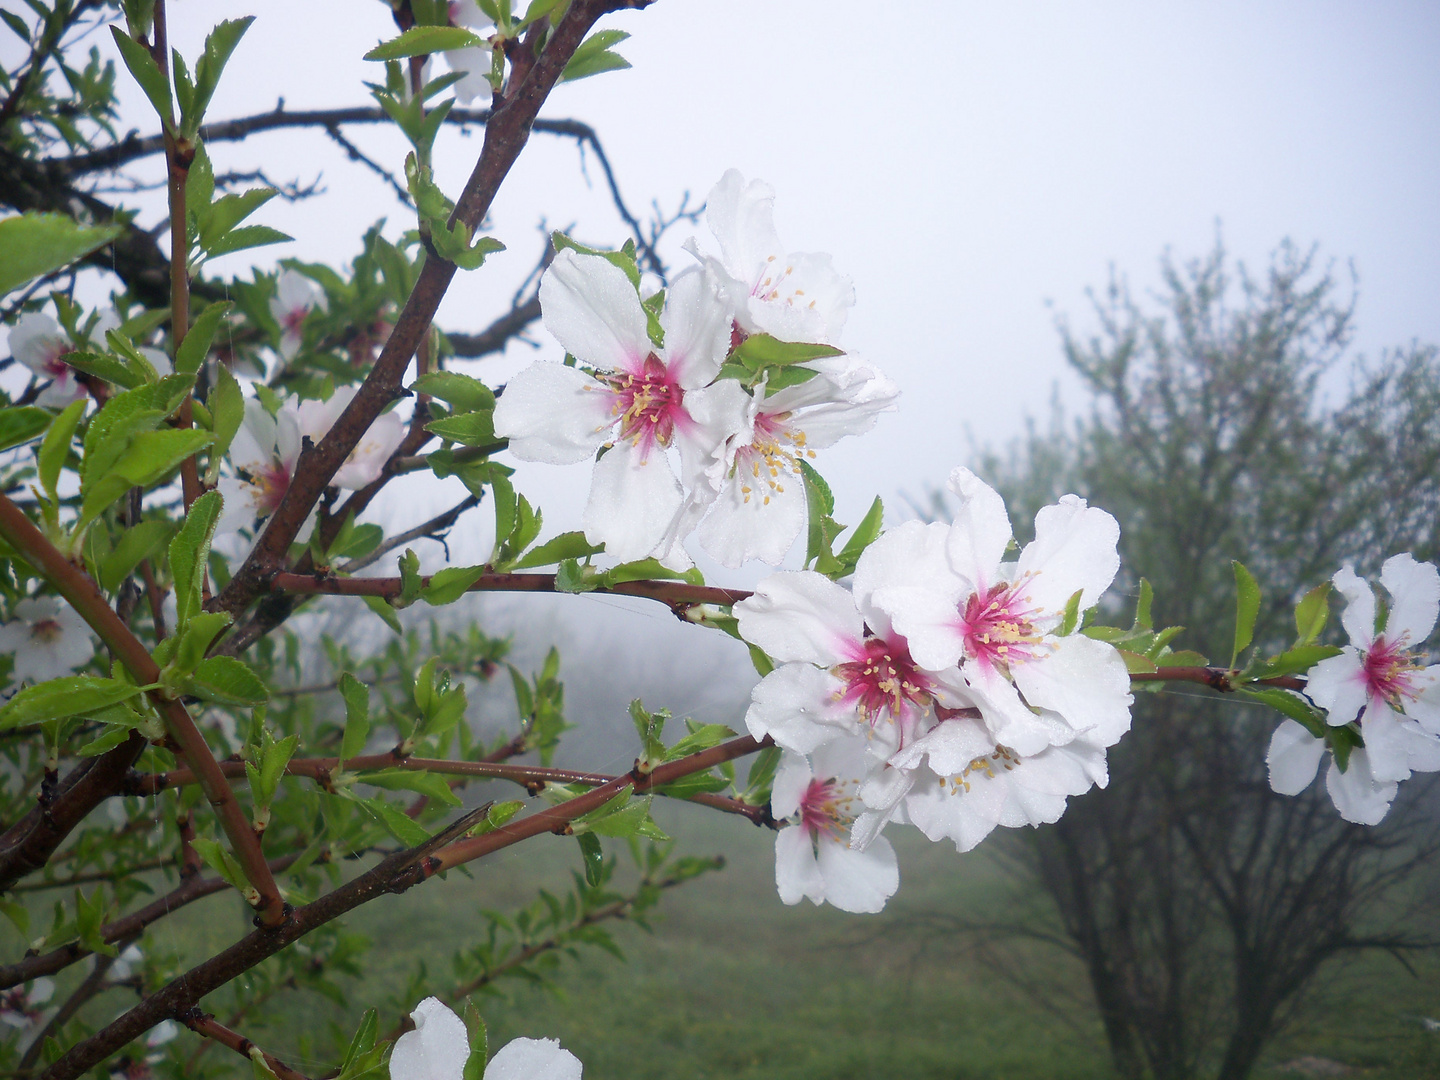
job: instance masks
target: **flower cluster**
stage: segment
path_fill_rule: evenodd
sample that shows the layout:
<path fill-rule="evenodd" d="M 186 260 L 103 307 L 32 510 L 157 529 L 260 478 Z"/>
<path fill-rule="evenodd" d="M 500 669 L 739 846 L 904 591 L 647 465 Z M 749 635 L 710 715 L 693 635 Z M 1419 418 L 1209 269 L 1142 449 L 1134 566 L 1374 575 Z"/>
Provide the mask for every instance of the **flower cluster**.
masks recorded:
<path fill-rule="evenodd" d="M 1334 754 L 1336 731 L 1329 740 L 1294 720 L 1284 720 L 1273 734 L 1267 759 L 1272 789 L 1282 794 L 1297 795 L 1310 785 L 1328 748 L 1333 758 L 1326 775 L 1326 789 L 1343 819 L 1360 824 L 1376 825 L 1386 816 L 1401 782 L 1416 772 L 1440 772 L 1440 665 L 1425 665 L 1422 650 L 1440 615 L 1440 571 L 1403 553 L 1385 561 L 1379 578 L 1390 599 L 1388 609 L 1379 608 L 1373 588 L 1347 564 L 1332 577 L 1333 586 L 1348 602 L 1341 620 L 1350 641 L 1340 654 L 1321 661 L 1310 670 L 1305 694 L 1326 712 L 1326 721 L 1333 729 L 1357 727 L 1364 745 L 1340 744 L 1346 749 Z"/>
<path fill-rule="evenodd" d="M 706 219 L 721 249 L 719 257 L 696 254 L 699 262 L 674 279 L 655 318 L 659 297 L 641 298 L 638 275 L 619 258 L 562 249 L 544 276 L 539 293 L 545 326 L 578 364 L 539 361 L 510 379 L 495 409 L 495 429 L 520 459 L 571 465 L 598 456 L 583 520 L 586 537 L 623 562 L 652 556 L 677 569 L 690 565 L 682 540 L 698 527 L 700 546 L 728 567 L 755 558 L 778 564 L 806 524 L 803 464 L 842 437 L 870 429 L 878 413 L 891 408 L 899 391 L 872 367 L 834 347 L 854 295 L 849 281 L 831 268 L 828 255 L 786 252 L 772 226 L 774 191 L 731 170 L 710 194 Z M 814 343 L 807 362 L 775 368 L 728 363 L 755 334 L 779 343 Z"/>
<path fill-rule="evenodd" d="M 899 884 L 894 855 L 880 831 L 890 822 L 909 821 L 932 840 L 949 839 L 966 852 L 996 828 L 1057 821 L 1070 797 L 1107 782 L 1106 751 L 1129 729 L 1131 697 L 1126 666 L 1114 647 L 1074 631 L 1081 613 L 1094 606 L 1119 569 L 1115 518 L 1072 495 L 1039 511 L 1033 540 L 1013 563 L 1002 561 L 1013 535 L 1001 496 L 963 467 L 949 481 L 960 507 L 951 525 L 909 522 L 879 538 L 860 557 L 850 589 L 809 571 L 774 574 L 734 608 L 741 635 L 780 664 L 756 686 L 745 722 L 754 737 L 771 736 L 784 752 L 773 790 L 772 815 L 793 822 L 777 839 L 777 882 L 782 899 L 793 904 L 803 896 L 851 911 L 879 911 Z"/>
<path fill-rule="evenodd" d="M 31 370 L 38 383 L 44 384 L 34 400 L 41 407 L 60 409 L 86 396 L 87 390 L 83 376 L 65 360 L 66 356 L 84 349 L 103 352 L 108 348 L 106 333 L 121 328 L 121 318 L 113 308 L 91 316 L 91 323 L 74 339 L 51 317 L 38 312 L 22 315 L 10 331 L 9 346 L 14 359 Z M 171 369 L 168 357 L 160 349 L 142 345 L 137 349 L 160 375 L 170 374 Z"/>

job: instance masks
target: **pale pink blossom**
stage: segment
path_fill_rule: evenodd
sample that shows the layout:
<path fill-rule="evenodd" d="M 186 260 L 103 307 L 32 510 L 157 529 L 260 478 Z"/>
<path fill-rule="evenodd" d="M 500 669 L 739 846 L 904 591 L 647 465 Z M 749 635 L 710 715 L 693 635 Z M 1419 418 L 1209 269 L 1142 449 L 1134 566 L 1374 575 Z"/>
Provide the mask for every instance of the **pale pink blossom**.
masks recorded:
<path fill-rule="evenodd" d="M 331 481 L 334 486 L 354 490 L 364 487 L 378 479 L 390 457 L 403 440 L 406 426 L 393 409 L 378 416 L 337 471 Z M 327 401 L 305 400 L 298 405 L 297 420 L 300 437 L 318 445 L 359 391 L 353 386 L 344 386 L 336 389 Z"/>
<path fill-rule="evenodd" d="M 724 175 L 707 197 L 706 221 L 720 248 L 720 257 L 702 255 L 692 240 L 687 246 L 715 272 L 729 296 L 736 325 L 743 334 L 766 333 L 782 341 L 836 344 L 855 296 L 852 282 L 832 268 L 829 254 L 786 252 L 773 225 L 774 188 L 760 180 L 746 181 L 738 170 L 730 169 Z"/>
<path fill-rule="evenodd" d="M 73 609 L 50 595 L 20 601 L 13 606 L 11 620 L 0 627 L 0 652 L 13 655 L 12 685 L 17 686 L 22 682 L 39 683 L 70 674 L 93 658 L 94 646 L 88 623 Z"/>
<path fill-rule="evenodd" d="M 687 396 L 714 379 L 729 347 L 729 314 L 710 275 L 692 271 L 677 278 L 669 289 L 660 319 L 665 345 L 657 347 L 649 337 L 647 316 L 631 280 L 608 259 L 561 250 L 541 281 L 540 298 L 546 328 L 583 367 L 539 360 L 509 380 L 495 408 L 494 427 L 520 459 L 557 464 L 578 463 L 607 448 L 596 464 L 582 521 L 586 537 L 622 562 L 652 556 L 686 562 L 674 526 L 683 506 L 683 488 L 667 451 L 677 448 L 686 476 L 702 476 L 711 449 L 739 424 L 746 394 L 735 384 L 733 409 L 710 422 L 720 429 L 711 431 L 690 413 Z"/>
<path fill-rule="evenodd" d="M 277 279 L 275 296 L 271 298 L 269 305 L 271 313 L 281 328 L 280 353 L 287 362 L 295 358 L 302 346 L 304 322 L 313 310 L 326 310 L 327 304 L 323 291 L 309 278 L 297 271 L 288 268 L 281 271 Z"/>
<path fill-rule="evenodd" d="M 470 1052 L 468 1033 L 463 1021 L 437 998 L 430 997 L 423 1000 L 411 1014 L 415 1027 L 398 1038 L 391 1053 L 388 1072 L 393 1080 L 462 1080 Z M 519 1038 L 513 1040 L 495 1054 L 484 1070 L 484 1080 L 581 1080 L 582 1066 L 578 1059 L 560 1047 L 557 1040 Z"/>
<path fill-rule="evenodd" d="M 10 330 L 9 347 L 15 360 L 29 368 L 39 380 L 50 380 L 37 397 L 35 402 L 42 407 L 60 409 L 86 396 L 87 392 L 78 372 L 63 360 L 65 356 L 83 347 L 102 352 L 109 350 L 105 332 L 119 328 L 121 322 L 117 312 L 109 308 L 96 317 L 84 343 L 77 345 L 53 319 L 41 313 L 29 313 L 22 316 Z M 141 348 L 161 375 L 170 372 L 168 360 L 160 350 Z"/>
<path fill-rule="evenodd" d="M 237 475 L 220 478 L 219 487 L 224 503 L 224 513 L 217 528 L 218 532 L 225 533 L 257 525 L 277 509 L 288 490 L 301 450 L 298 407 L 293 400 L 286 400 L 273 417 L 258 399 L 246 399 L 244 420 L 228 450 Z"/>
<path fill-rule="evenodd" d="M 791 906 L 806 897 L 817 905 L 827 902 L 845 912 L 878 913 L 899 886 L 898 867 L 893 849 L 883 836 L 873 836 L 863 850 L 850 844 L 850 834 L 856 818 L 864 809 L 856 792 L 873 763 L 864 737 L 851 737 L 827 743 L 816 750 L 811 758 L 787 752 L 783 757 L 772 788 L 772 816 L 792 823 L 778 832 L 776 842 L 776 882 L 781 901 Z"/>

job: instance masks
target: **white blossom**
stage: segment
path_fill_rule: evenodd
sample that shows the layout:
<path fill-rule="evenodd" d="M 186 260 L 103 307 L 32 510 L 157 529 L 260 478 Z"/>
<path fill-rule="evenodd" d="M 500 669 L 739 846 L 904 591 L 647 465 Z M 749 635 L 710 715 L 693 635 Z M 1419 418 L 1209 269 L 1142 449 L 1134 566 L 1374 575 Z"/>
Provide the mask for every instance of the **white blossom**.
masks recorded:
<path fill-rule="evenodd" d="M 291 400 L 284 402 L 273 417 L 258 399 L 246 399 L 244 420 L 230 445 L 229 455 L 237 476 L 221 478 L 219 488 L 224 501 L 224 512 L 216 532 L 226 533 L 255 525 L 267 518 L 277 509 L 289 488 L 301 450 L 298 404 Z"/>
<path fill-rule="evenodd" d="M 725 173 L 707 197 L 706 221 L 720 248 L 720 257 L 702 255 L 692 240 L 687 247 L 715 271 L 730 299 L 737 327 L 745 334 L 766 333 L 782 341 L 837 343 L 850 307 L 855 303 L 852 281 L 832 268 L 829 254 L 786 252 L 773 225 L 774 188 L 760 180 L 747 181 L 734 168 Z"/>
<path fill-rule="evenodd" d="M 297 271 L 288 268 L 281 271 L 277 279 L 276 294 L 269 302 L 270 312 L 281 328 L 280 353 L 287 363 L 299 353 L 303 340 L 303 324 L 313 310 L 326 310 L 327 304 L 324 293 L 312 280 Z"/>
<path fill-rule="evenodd" d="M 875 836 L 863 850 L 850 844 L 850 830 L 863 807 L 856 794 L 864 776 L 869 772 L 871 761 L 865 737 L 852 737 L 826 743 L 814 752 L 813 759 L 787 752 L 778 767 L 772 791 L 772 815 L 778 820 L 792 819 L 792 824 L 780 830 L 776 839 L 776 882 L 781 901 L 791 906 L 806 897 L 817 905 L 827 902 L 841 910 L 858 913 L 878 913 L 899 886 L 898 867 L 893 849 L 884 837 Z"/>
<path fill-rule="evenodd" d="M 423 1000 L 412 1013 L 415 1029 L 399 1036 L 390 1055 L 389 1073 L 392 1080 L 461 1080 L 470 1053 L 468 1033 L 463 1021 L 437 998 L 430 997 Z M 581 1062 L 552 1039 L 516 1038 L 498 1051 L 485 1068 L 483 1080 L 580 1080 L 582 1072 Z"/>
<path fill-rule="evenodd" d="M 36 403 L 43 407 L 60 409 L 86 396 L 87 391 L 76 370 L 65 362 L 64 356 L 86 346 L 101 353 L 109 349 L 106 332 L 121 327 L 120 317 L 114 309 L 108 309 L 96 315 L 84 343 L 79 347 L 51 317 L 40 313 L 29 313 L 22 316 L 10 331 L 9 346 L 14 359 L 32 370 L 38 379 L 50 381 L 36 398 Z M 139 350 L 162 376 L 171 372 L 169 360 L 161 350 L 143 346 Z"/>
<path fill-rule="evenodd" d="M 488 102 L 492 89 L 488 77 L 492 67 L 492 51 L 488 44 L 446 51 L 443 55 L 451 71 L 464 73 L 464 77 L 452 85 L 451 89 L 460 103 L 468 105 L 478 99 L 483 103 Z M 472 30 L 483 39 L 494 30 L 491 23 L 480 9 L 476 0 L 450 0 L 448 6 L 449 18 L 452 25 Z"/>
<path fill-rule="evenodd" d="M 341 488 L 355 490 L 364 487 L 378 479 L 390 457 L 405 437 L 405 424 L 393 410 L 377 417 L 336 472 L 330 483 Z M 303 441 L 306 437 L 317 446 L 358 393 L 358 387 L 344 386 L 336 389 L 327 401 L 307 400 L 300 403 L 297 414 L 298 431 Z"/>
<path fill-rule="evenodd" d="M 53 597 L 44 596 L 20 601 L 14 605 L 11 620 L 0 627 L 0 651 L 13 655 L 12 683 L 18 686 L 21 682 L 39 683 L 69 674 L 92 658 L 94 648 L 88 624 L 77 612 Z"/>
<path fill-rule="evenodd" d="M 893 382 L 858 358 L 846 355 L 802 364 L 817 373 L 803 382 L 768 393 L 763 383 L 745 404 L 743 426 L 711 453 L 707 484 L 696 485 L 697 496 L 709 512 L 698 529 L 699 544 L 722 565 L 738 567 L 751 557 L 778 566 L 806 525 L 807 503 L 801 463 L 848 435 L 863 433 L 873 427 L 879 412 L 893 410 L 899 391 Z M 732 417 L 729 380 L 691 394 L 691 412 L 709 430 L 723 430 Z"/>
<path fill-rule="evenodd" d="M 658 348 L 650 341 L 647 316 L 635 289 L 622 270 L 602 257 L 577 254 L 562 249 L 542 279 L 540 297 L 545 326 L 585 368 L 539 360 L 509 380 L 495 408 L 495 433 L 510 439 L 510 450 L 522 459 L 557 464 L 576 464 L 608 446 L 596 464 L 582 522 L 586 537 L 623 562 L 652 555 L 685 564 L 675 527 L 683 506 L 683 488 L 666 451 L 676 446 L 687 475 L 702 476 L 709 451 L 739 426 L 745 395 L 737 383 L 730 417 L 712 418 L 712 431 L 690 414 L 686 395 L 712 382 L 727 352 L 729 314 L 710 275 L 693 271 L 674 280 L 660 318 L 665 344 Z"/>

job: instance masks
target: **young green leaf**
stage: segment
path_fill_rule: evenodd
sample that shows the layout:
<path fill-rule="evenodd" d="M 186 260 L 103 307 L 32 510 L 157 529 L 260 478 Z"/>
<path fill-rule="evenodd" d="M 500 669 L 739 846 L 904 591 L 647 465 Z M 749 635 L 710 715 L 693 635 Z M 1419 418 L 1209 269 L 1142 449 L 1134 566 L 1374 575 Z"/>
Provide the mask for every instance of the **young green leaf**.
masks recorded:
<path fill-rule="evenodd" d="M 1234 646 L 1230 667 L 1234 667 L 1240 655 L 1251 644 L 1254 627 L 1259 611 L 1261 599 L 1260 590 L 1253 576 L 1244 565 L 1234 560 L 1232 564 L 1236 581 L 1237 595 L 1237 607 Z"/>
<path fill-rule="evenodd" d="M 216 656 L 207 658 L 198 664 L 186 684 L 188 692 L 203 699 L 225 705 L 250 706 L 264 704 L 269 699 L 269 691 L 265 684 L 245 662 L 232 657 Z"/>
<path fill-rule="evenodd" d="M 38 473 L 43 488 L 53 501 L 58 497 L 56 491 L 60 473 L 70 453 L 75 430 L 86 409 L 87 398 L 70 403 L 55 419 L 44 439 L 38 453 Z"/>
<path fill-rule="evenodd" d="M 364 55 L 364 60 L 381 62 L 472 47 L 488 47 L 488 43 L 470 31 L 460 27 L 440 26 L 414 26 L 395 38 L 376 46 Z"/>
<path fill-rule="evenodd" d="M 367 743 L 370 729 L 369 716 L 369 688 L 346 671 L 340 676 L 339 687 L 346 709 L 346 722 L 340 752 L 342 763 L 362 753 Z"/>
<path fill-rule="evenodd" d="M 57 718 L 80 717 L 137 696 L 142 689 L 123 680 L 84 675 L 64 677 L 21 689 L 0 710 L 0 731 L 18 726 L 36 724 Z"/>
<path fill-rule="evenodd" d="M 33 406 L 20 406 L 0 410 L 0 451 L 29 442 L 51 427 L 55 417 L 47 410 Z"/>
<path fill-rule="evenodd" d="M 1328 620 L 1331 583 L 1326 581 L 1307 592 L 1297 605 L 1295 611 L 1295 620 L 1297 631 L 1296 646 L 1313 644 L 1323 630 Z"/>
<path fill-rule="evenodd" d="M 67 215 L 55 213 L 27 213 L 0 220 L 0 296 L 15 290 L 36 278 L 63 268 L 113 240 L 123 232 L 123 224 L 83 226 Z"/>
<path fill-rule="evenodd" d="M 233 306 L 229 301 L 211 303 L 193 322 L 177 351 L 175 359 L 175 369 L 177 373 L 193 375 L 198 371 L 208 353 L 216 332 L 222 321 Z"/>
<path fill-rule="evenodd" d="M 112 25 L 110 29 L 125 65 L 139 84 L 155 110 L 164 128 L 172 130 L 172 106 L 170 82 L 148 50 L 118 27 Z"/>
<path fill-rule="evenodd" d="M 210 546 L 224 501 L 218 492 L 212 491 L 201 495 L 192 505 L 179 531 L 170 543 L 169 558 L 172 577 L 175 583 L 175 594 L 177 613 L 177 629 L 182 631 L 189 618 L 201 609 L 204 575 Z"/>

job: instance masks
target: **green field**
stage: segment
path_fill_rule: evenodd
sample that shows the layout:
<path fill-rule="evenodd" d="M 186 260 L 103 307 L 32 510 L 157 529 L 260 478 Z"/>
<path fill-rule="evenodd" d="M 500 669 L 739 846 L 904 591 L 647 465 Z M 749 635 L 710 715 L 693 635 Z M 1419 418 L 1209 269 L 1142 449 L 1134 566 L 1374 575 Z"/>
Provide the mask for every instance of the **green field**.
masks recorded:
<path fill-rule="evenodd" d="M 634 926 L 615 927 L 626 961 L 589 949 L 583 962 L 564 961 L 552 988 L 509 981 L 503 996 L 478 1000 L 491 1027 L 492 1047 L 516 1035 L 555 1036 L 582 1059 L 589 1080 L 688 1078 L 816 1080 L 949 1078 L 1095 1080 L 1113 1075 L 1079 964 L 1052 947 L 978 943 L 935 928 L 944 919 L 999 920 L 1037 899 L 1018 895 L 993 858 L 997 838 L 966 857 L 898 829 L 902 890 L 882 916 L 849 916 L 828 908 L 784 907 L 773 892 L 771 836 L 739 820 L 668 803 L 657 816 L 691 854 L 725 853 L 729 867 L 667 894 L 650 935 Z M 399 1016 L 386 997 L 399 992 L 415 958 L 425 960 L 439 990 L 448 982 L 450 952 L 483 927 L 478 908 L 508 909 L 531 899 L 540 884 L 562 889 L 580 859 L 574 842 L 545 836 L 476 865 L 473 880 L 460 875 L 371 905 L 350 922 L 378 944 L 364 984 L 346 983 L 353 1009 L 296 1004 L 289 1030 L 246 1032 L 292 1063 L 322 1071 L 304 1034 L 317 1024 L 354 1019 L 366 1005 L 381 1005 L 383 1029 Z M 1414 960 L 1416 977 L 1389 957 L 1376 955 L 1326 974 L 1256 1076 L 1265 1080 L 1308 1075 L 1280 1066 L 1308 1055 L 1350 1065 L 1349 1075 L 1385 1080 L 1440 1077 L 1440 1035 L 1426 1031 L 1418 1018 L 1440 1016 L 1440 963 L 1433 957 Z M 216 899 L 155 940 L 188 951 L 227 944 L 244 926 L 238 904 Z M 222 1052 L 211 1050 L 206 1063 L 219 1066 Z M 209 1008 L 225 1012 L 218 994 Z"/>

